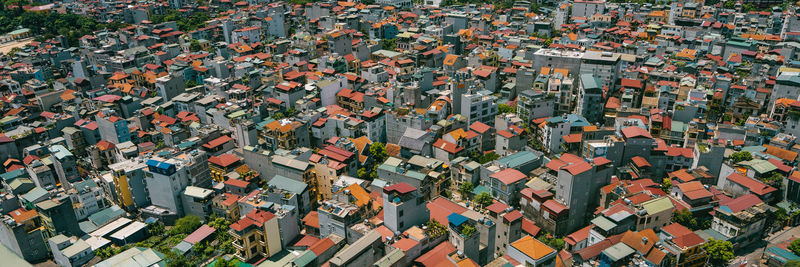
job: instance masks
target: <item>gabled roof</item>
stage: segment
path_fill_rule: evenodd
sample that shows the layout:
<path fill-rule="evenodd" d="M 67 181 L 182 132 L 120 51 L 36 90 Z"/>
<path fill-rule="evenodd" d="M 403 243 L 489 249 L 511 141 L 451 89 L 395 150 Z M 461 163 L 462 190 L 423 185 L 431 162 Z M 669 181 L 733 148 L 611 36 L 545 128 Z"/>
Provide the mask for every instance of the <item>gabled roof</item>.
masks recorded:
<path fill-rule="evenodd" d="M 535 260 L 541 259 L 555 252 L 555 250 L 549 247 L 540 241 L 539 241 L 528 235 L 527 235 L 512 243 L 511 246 L 518 250 L 527 256 Z"/>
<path fill-rule="evenodd" d="M 726 211 L 728 211 L 732 213 L 736 213 L 742 211 L 759 204 L 764 202 L 755 195 L 751 194 L 747 194 L 734 199 L 726 199 L 720 200 L 719 205 L 716 209 Z"/>
<path fill-rule="evenodd" d="M 521 172 L 515 169 L 511 169 L 509 168 L 493 174 L 489 176 L 498 180 L 507 185 L 511 184 L 526 178 L 527 176 Z"/>
<path fill-rule="evenodd" d="M 652 137 L 648 131 L 642 128 L 635 126 L 628 126 L 630 127 L 623 128 L 621 131 L 625 138 L 634 138 L 641 137 L 645 138 L 652 139 Z"/>
<path fill-rule="evenodd" d="M 444 241 L 435 247 L 431 250 L 415 259 L 414 262 L 418 263 L 424 266 L 430 267 L 437 266 L 456 266 L 456 264 L 449 260 L 449 256 L 458 250 L 448 241 Z"/>
<path fill-rule="evenodd" d="M 235 156 L 232 154 L 224 154 L 217 156 L 213 156 L 208 159 L 209 162 L 218 165 L 222 167 L 227 167 L 239 161 L 239 158 Z"/>
<path fill-rule="evenodd" d="M 743 187 L 748 188 L 751 193 L 762 196 L 769 193 L 776 191 L 777 189 L 754 179 L 748 177 L 737 172 L 734 172 L 727 177 L 727 179 Z"/>

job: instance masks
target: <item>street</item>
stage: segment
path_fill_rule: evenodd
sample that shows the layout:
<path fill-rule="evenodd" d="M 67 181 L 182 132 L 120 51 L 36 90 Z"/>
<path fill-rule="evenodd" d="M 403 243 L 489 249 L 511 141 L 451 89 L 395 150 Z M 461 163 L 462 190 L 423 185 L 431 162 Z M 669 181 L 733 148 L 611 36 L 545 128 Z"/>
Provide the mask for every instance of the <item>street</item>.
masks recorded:
<path fill-rule="evenodd" d="M 767 244 L 772 245 L 778 244 L 790 240 L 794 237 L 800 237 L 800 226 L 779 231 L 772 234 L 766 239 L 734 252 L 736 252 L 737 256 L 733 261 L 735 262 L 741 258 L 745 258 L 749 266 L 759 266 L 760 259 Z"/>

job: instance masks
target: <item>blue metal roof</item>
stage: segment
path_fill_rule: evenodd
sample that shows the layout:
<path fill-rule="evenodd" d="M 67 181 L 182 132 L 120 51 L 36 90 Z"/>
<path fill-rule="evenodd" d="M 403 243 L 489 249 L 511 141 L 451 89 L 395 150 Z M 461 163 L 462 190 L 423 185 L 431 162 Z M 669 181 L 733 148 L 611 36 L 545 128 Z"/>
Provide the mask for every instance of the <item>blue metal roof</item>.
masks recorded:
<path fill-rule="evenodd" d="M 767 252 L 773 254 L 778 257 L 778 260 L 784 263 L 785 263 L 792 260 L 800 260 L 800 257 L 789 251 L 782 249 L 779 247 L 774 246 L 767 249 Z"/>
<path fill-rule="evenodd" d="M 174 165 L 169 163 L 159 161 L 150 159 L 146 161 L 147 166 L 153 167 L 165 170 L 167 170 L 171 167 L 174 167 Z"/>
<path fill-rule="evenodd" d="M 469 220 L 468 219 L 468 218 L 464 216 L 457 213 L 453 213 L 449 215 L 448 214 L 447 220 L 448 218 L 449 223 L 454 225 L 455 226 L 459 226 Z"/>

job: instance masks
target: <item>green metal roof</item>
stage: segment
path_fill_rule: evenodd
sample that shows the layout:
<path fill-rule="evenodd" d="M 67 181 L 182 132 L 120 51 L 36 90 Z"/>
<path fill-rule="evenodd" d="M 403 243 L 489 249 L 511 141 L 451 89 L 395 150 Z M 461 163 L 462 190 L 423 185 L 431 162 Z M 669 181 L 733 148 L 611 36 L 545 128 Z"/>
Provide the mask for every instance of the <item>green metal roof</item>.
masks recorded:
<path fill-rule="evenodd" d="M 756 172 L 761 173 L 766 173 L 777 169 L 778 168 L 771 163 L 765 160 L 756 159 L 752 159 L 754 160 L 740 162 L 739 164 L 754 169 Z"/>
<path fill-rule="evenodd" d="M 23 199 L 28 202 L 32 202 L 48 194 L 48 191 L 40 187 L 36 187 L 31 190 L 22 196 Z"/>
<path fill-rule="evenodd" d="M 118 205 L 113 205 L 93 214 L 88 217 L 88 220 L 97 225 L 102 225 L 125 214 L 125 211 L 120 208 Z"/>
<path fill-rule="evenodd" d="M 618 243 L 605 249 L 602 253 L 609 257 L 614 262 L 618 261 L 634 253 L 636 251 L 622 242 Z"/>
<path fill-rule="evenodd" d="M 522 151 L 507 156 L 499 159 L 497 161 L 502 164 L 507 166 L 509 168 L 515 168 L 536 159 L 537 157 L 535 154 L 529 151 Z"/>
<path fill-rule="evenodd" d="M 477 185 L 472 191 L 473 194 L 477 195 L 483 192 L 486 192 L 491 194 L 491 191 L 486 187 L 482 185 Z"/>
<path fill-rule="evenodd" d="M 294 264 L 299 267 L 302 267 L 307 266 L 313 262 L 317 257 L 311 250 L 306 250 L 306 251 L 294 260 Z"/>
<path fill-rule="evenodd" d="M 269 186 L 274 186 L 277 188 L 289 191 L 296 194 L 300 194 L 304 192 L 308 185 L 302 182 L 298 181 L 279 175 L 275 175 L 268 183 Z"/>
<path fill-rule="evenodd" d="M 592 224 L 593 224 L 601 229 L 605 231 L 608 231 L 612 229 L 618 225 L 603 216 L 599 216 L 592 220 L 591 219 Z"/>
<path fill-rule="evenodd" d="M 29 32 L 31 31 L 27 28 L 21 28 L 23 29 L 18 29 L 8 33 L 10 35 L 17 35 Z"/>
<path fill-rule="evenodd" d="M 665 210 L 671 209 L 674 207 L 672 203 L 669 198 L 665 197 L 664 197 L 652 200 L 642 203 L 642 205 L 649 215 L 650 214 L 656 214 Z"/>
<path fill-rule="evenodd" d="M 395 266 L 395 265 L 398 261 L 404 257 L 404 253 L 399 249 L 394 249 L 376 262 L 374 264 L 375 267 L 386 267 Z"/>
<path fill-rule="evenodd" d="M 469 170 L 467 171 L 472 171 L 479 168 L 481 165 L 478 163 L 474 161 L 470 161 L 470 162 L 464 165 L 465 169 Z"/>

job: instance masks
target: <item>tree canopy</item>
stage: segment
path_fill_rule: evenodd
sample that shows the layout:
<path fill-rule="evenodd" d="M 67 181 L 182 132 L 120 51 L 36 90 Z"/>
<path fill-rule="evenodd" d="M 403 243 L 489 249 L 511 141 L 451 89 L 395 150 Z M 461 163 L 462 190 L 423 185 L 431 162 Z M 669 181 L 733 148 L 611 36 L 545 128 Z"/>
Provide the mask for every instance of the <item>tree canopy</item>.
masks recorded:
<path fill-rule="evenodd" d="M 426 223 L 426 233 L 433 239 L 434 239 L 447 233 L 447 229 L 444 225 L 439 222 L 434 218 L 431 219 L 431 220 Z"/>
<path fill-rule="evenodd" d="M 753 158 L 750 152 L 748 151 L 741 151 L 731 154 L 730 157 L 729 157 L 732 162 L 737 163 L 739 162 L 752 160 Z"/>
<path fill-rule="evenodd" d="M 516 107 L 514 107 L 510 105 L 501 103 L 501 104 L 498 105 L 498 112 L 501 113 L 516 113 Z"/>
<path fill-rule="evenodd" d="M 790 243 L 789 250 L 793 252 L 794 254 L 799 255 L 800 255 L 800 239 L 796 239 Z"/>
<path fill-rule="evenodd" d="M 63 14 L 56 12 L 43 13 L 37 12 L 27 12 L 20 9 L 15 9 L 9 10 L 5 9 L 0 11 L 0 33 L 4 33 L 12 31 L 18 28 L 29 28 L 32 34 L 38 36 L 36 39 L 41 41 L 61 35 L 65 37 L 68 45 L 77 47 L 79 38 L 105 28 L 111 31 L 121 28 L 124 24 L 116 22 L 106 23 L 98 22 L 96 19 L 75 14 Z"/>
<path fill-rule="evenodd" d="M 184 217 L 177 220 L 174 227 L 170 229 L 169 233 L 173 235 L 176 234 L 190 234 L 202 225 L 202 222 L 200 218 L 194 215 L 188 215 Z"/>
<path fill-rule="evenodd" d="M 459 186 L 458 191 L 461 195 L 462 199 L 466 198 L 467 196 L 471 194 L 472 190 L 474 189 L 474 185 L 470 182 L 465 182 L 460 185 Z"/>
<path fill-rule="evenodd" d="M 491 205 L 493 201 L 493 196 L 487 192 L 481 192 L 480 194 L 476 195 L 474 201 L 480 205 L 485 206 Z"/>
<path fill-rule="evenodd" d="M 728 241 L 718 240 L 711 238 L 707 243 L 703 245 L 703 249 L 706 251 L 709 256 L 709 263 L 713 266 L 725 266 L 728 262 L 734 258 L 733 247 L 732 243 Z"/>

